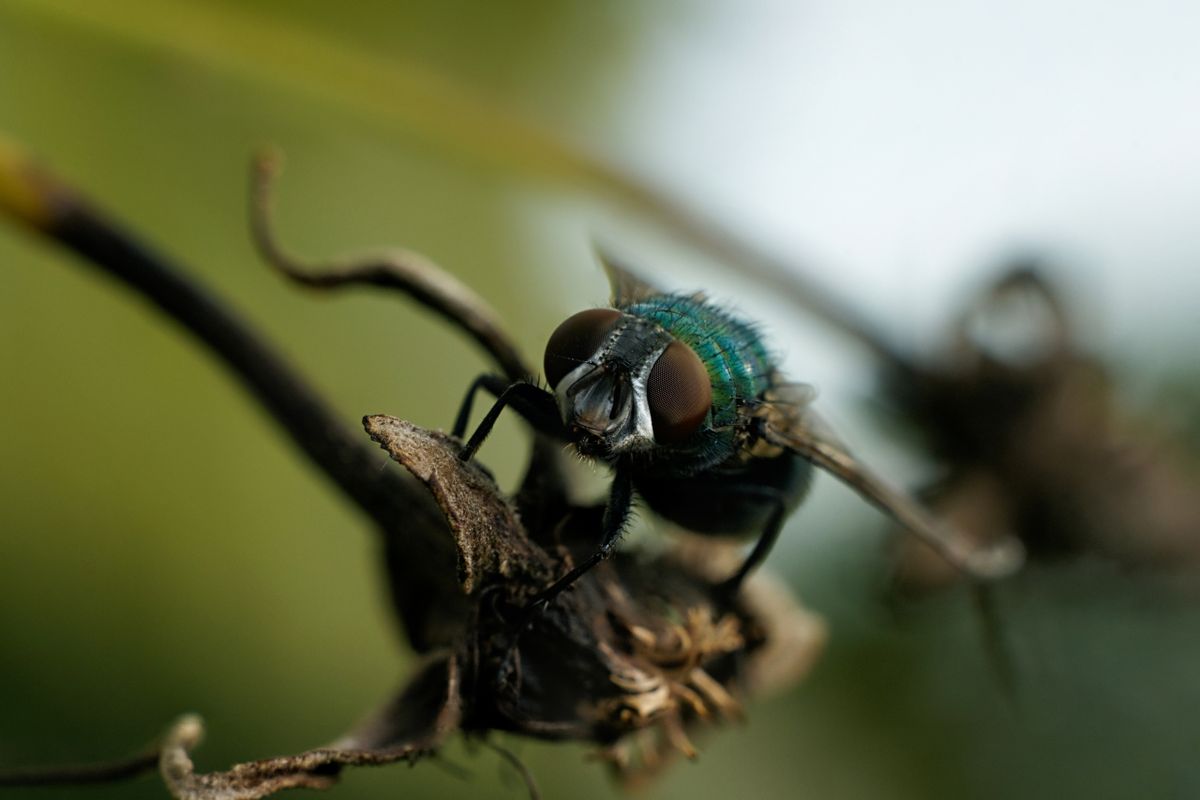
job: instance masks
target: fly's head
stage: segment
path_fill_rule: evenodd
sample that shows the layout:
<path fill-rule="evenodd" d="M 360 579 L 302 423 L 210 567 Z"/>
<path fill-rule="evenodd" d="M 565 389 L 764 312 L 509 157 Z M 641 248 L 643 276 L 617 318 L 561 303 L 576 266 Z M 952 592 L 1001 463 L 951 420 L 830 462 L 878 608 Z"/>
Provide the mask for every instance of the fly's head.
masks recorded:
<path fill-rule="evenodd" d="M 685 446 L 701 429 L 712 407 L 712 384 L 706 368 L 696 352 L 649 320 L 614 309 L 589 309 L 569 317 L 553 333 L 547 345 L 544 364 L 546 377 L 553 389 L 563 421 L 577 449 L 583 455 L 612 462 L 624 456 L 649 453 L 662 448 Z"/>

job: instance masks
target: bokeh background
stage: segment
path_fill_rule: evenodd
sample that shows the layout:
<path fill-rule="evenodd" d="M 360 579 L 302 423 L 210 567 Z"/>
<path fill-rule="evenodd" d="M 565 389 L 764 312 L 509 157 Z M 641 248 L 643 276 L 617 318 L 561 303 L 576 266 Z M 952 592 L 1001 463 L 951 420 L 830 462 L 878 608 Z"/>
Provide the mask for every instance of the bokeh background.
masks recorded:
<path fill-rule="evenodd" d="M 0 0 L 0 126 L 156 243 L 169 250 L 280 345 L 350 420 L 378 411 L 445 428 L 482 359 L 463 338 L 404 300 L 358 293 L 319 298 L 283 284 L 251 252 L 244 217 L 248 154 L 268 141 L 287 150 L 279 225 L 296 250 L 325 255 L 391 242 L 425 252 L 490 299 L 531 354 L 566 314 L 607 297 L 590 241 L 599 235 L 670 287 L 706 288 L 762 322 L 793 375 L 821 387 L 820 405 L 853 442 L 895 478 L 916 484 L 926 467 L 871 421 L 871 367 L 864 355 L 738 271 L 678 242 L 591 173 L 567 169 L 513 132 L 515 118 L 688 203 L 847 296 L 900 342 L 931 348 L 958 305 L 1015 251 L 1047 254 L 1082 317 L 1085 342 L 1113 369 L 1128 407 L 1184 436 L 1196 432 L 1200 176 L 1200 12 L 1187 3 L 1150 2 L 1122 7 L 1080 2 L 953 3 L 515 2 L 130 1 L 114 4 Z M 196 755 L 204 770 L 328 741 L 402 682 L 413 661 L 388 611 L 372 528 L 306 464 L 207 354 L 140 301 L 55 248 L 0 224 L 0 766 L 83 760 L 125 754 L 187 709 L 204 714 L 211 739 Z M 825 479 L 775 552 L 770 566 L 831 624 L 830 650 L 810 679 L 781 698 L 751 706 L 748 723 L 702 738 L 699 763 L 677 765 L 646 797 L 1194 797 L 1200 790 L 1200 621 L 1196 593 L 1174 576 L 1131 574 L 1101 561 L 1032 570 L 998 595 L 1020 678 L 1015 705 L 998 690 L 965 596 L 957 592 L 900 607 L 886 604 L 880 517 Z M 471 772 L 467 779 L 434 764 L 349 773 L 329 797 L 522 797 L 522 787 L 494 754 L 453 745 L 447 758 Z M 612 797 L 618 792 L 583 747 L 512 741 L 550 797 Z M 518 475 L 524 430 L 508 419 L 486 452 L 503 483 Z M 151 775 L 123 786 L 27 796 L 163 797 Z"/>

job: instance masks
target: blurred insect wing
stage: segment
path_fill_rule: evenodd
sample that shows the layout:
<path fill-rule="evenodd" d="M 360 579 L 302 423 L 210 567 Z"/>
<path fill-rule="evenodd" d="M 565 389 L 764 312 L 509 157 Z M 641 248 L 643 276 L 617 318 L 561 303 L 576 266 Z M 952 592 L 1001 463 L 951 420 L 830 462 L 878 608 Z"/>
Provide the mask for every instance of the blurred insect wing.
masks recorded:
<path fill-rule="evenodd" d="M 781 414 L 788 415 L 803 416 L 818 396 L 817 388 L 807 383 L 789 382 L 784 381 L 777 375 L 773 375 L 772 380 L 772 386 L 762 395 L 762 403 L 768 412 L 777 409 Z"/>
<path fill-rule="evenodd" d="M 1016 571 L 1024 561 L 1024 551 L 1019 541 L 1010 538 L 982 547 L 972 547 L 941 523 L 907 493 L 895 488 L 856 458 L 803 399 L 803 394 L 793 394 L 796 400 L 789 402 L 784 399 L 792 387 L 783 387 L 785 396 L 773 398 L 768 394 L 760 420 L 762 436 L 767 443 L 793 452 L 842 481 L 865 499 L 895 519 L 911 533 L 926 542 L 951 563 L 968 574 L 978 578 L 991 579 L 1002 577 Z M 807 399 L 811 401 L 812 393 L 808 388 Z"/>
<path fill-rule="evenodd" d="M 598 242 L 593 242 L 593 247 L 597 257 L 609 280 L 612 294 L 612 304 L 618 308 L 631 305 L 649 298 L 663 295 L 664 292 L 627 267 L 611 250 Z"/>
<path fill-rule="evenodd" d="M 619 309 L 650 299 L 664 296 L 668 293 L 645 279 L 626 265 L 624 261 L 614 254 L 610 249 L 598 242 L 594 242 L 593 246 L 597 257 L 609 280 L 612 293 L 612 304 Z M 693 299 L 704 300 L 704 294 L 698 292 L 690 295 Z"/>

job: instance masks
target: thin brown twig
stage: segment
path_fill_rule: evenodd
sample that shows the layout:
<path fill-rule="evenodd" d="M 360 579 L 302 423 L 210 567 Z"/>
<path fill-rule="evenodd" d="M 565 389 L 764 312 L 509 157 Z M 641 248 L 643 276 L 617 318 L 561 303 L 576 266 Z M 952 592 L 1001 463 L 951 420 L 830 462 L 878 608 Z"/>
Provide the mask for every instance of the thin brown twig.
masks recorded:
<path fill-rule="evenodd" d="M 180 800 L 257 800 L 282 790 L 295 788 L 326 789 L 336 782 L 341 768 L 347 766 L 383 766 L 402 761 L 413 762 L 424 756 L 427 751 L 418 746 L 402 745 L 384 749 L 355 749 L 321 748 L 297 754 L 238 764 L 226 771 L 213 773 L 196 773 L 189 752 L 203 739 L 203 722 L 192 714 L 179 719 L 167 734 L 160 759 L 160 772 L 172 796 Z"/>
<path fill-rule="evenodd" d="M 483 739 L 484 745 L 495 752 L 510 765 L 512 766 L 522 780 L 528 793 L 530 800 L 541 800 L 541 792 L 534 776 L 526 764 L 511 750 L 489 739 Z"/>
<path fill-rule="evenodd" d="M 410 642 L 418 652 L 427 652 L 454 639 L 460 622 L 461 593 L 453 581 L 439 581 L 441 566 L 453 565 L 453 548 L 442 516 L 428 494 L 400 470 L 382 469 L 377 451 L 355 430 L 347 426 L 321 395 L 251 326 L 168 256 L 152 248 L 39 165 L 22 150 L 0 138 L 0 215 L 80 255 L 83 263 L 120 281 L 198 339 L 231 373 L 311 461 L 382 529 L 392 594 Z M 420 610 L 430 604 L 446 612 L 434 622 Z"/>
<path fill-rule="evenodd" d="M 273 215 L 275 181 L 281 170 L 283 157 L 279 150 L 270 148 L 259 153 L 252 163 L 249 216 L 253 236 L 263 258 L 276 270 L 299 285 L 318 290 L 338 289 L 353 286 L 366 286 L 402 292 L 451 322 L 454 327 L 467 333 L 492 359 L 509 382 L 529 382 L 535 374 L 491 306 L 470 288 L 423 255 L 400 249 L 390 249 L 376 254 L 335 260 L 325 263 L 306 263 L 288 253 L 279 242 Z M 560 445 L 557 440 L 538 434 L 533 437 L 527 474 L 515 499 L 524 513 L 561 513 L 567 501 Z"/>
<path fill-rule="evenodd" d="M 189 272 L 163 253 L 157 251 L 42 168 L 15 146 L 0 141 L 0 213 L 82 256 L 83 262 L 124 283 L 201 341 L 258 400 L 291 438 L 324 472 L 372 518 L 387 528 L 410 523 L 414 509 L 429 508 L 425 495 L 396 470 L 380 470 L 377 453 L 346 425 L 309 383 L 245 320 L 189 276 Z"/>
<path fill-rule="evenodd" d="M 401 249 L 392 249 L 373 254 L 321 263 L 305 263 L 288 253 L 279 242 L 274 222 L 273 186 L 282 166 L 282 154 L 273 148 L 261 152 L 253 161 L 250 218 L 254 239 L 264 259 L 282 274 L 300 285 L 322 290 L 352 286 L 370 286 L 404 292 L 464 330 L 492 357 L 511 381 L 527 379 L 534 374 L 511 337 L 505 331 L 498 315 L 485 300 L 466 285 L 421 254 Z"/>

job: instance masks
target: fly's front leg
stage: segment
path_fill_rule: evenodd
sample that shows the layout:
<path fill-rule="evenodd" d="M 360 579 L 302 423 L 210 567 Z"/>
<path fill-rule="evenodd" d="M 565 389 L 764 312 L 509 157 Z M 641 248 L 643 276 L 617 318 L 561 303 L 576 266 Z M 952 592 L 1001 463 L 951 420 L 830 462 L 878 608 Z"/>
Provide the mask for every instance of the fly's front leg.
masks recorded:
<path fill-rule="evenodd" d="M 542 591 L 530 603 L 527 609 L 534 609 L 551 601 L 559 594 L 596 565 L 611 555 L 622 534 L 632 506 L 633 498 L 633 485 L 631 477 L 626 469 L 617 468 L 602 522 L 602 537 L 597 552 Z"/>
<path fill-rule="evenodd" d="M 466 432 L 476 393 L 481 389 L 485 389 L 498 398 L 511 383 L 499 375 L 483 374 L 475 379 L 469 387 L 457 413 L 451 435 L 461 440 Z"/>
<path fill-rule="evenodd" d="M 475 380 L 469 389 L 455 421 L 454 434 L 460 438 L 465 433 L 475 393 L 482 388 L 498 395 L 496 400 L 458 455 L 460 460 L 469 462 L 486 439 L 503 410 L 509 406 L 540 432 L 560 438 L 565 438 L 566 432 L 559 416 L 557 405 L 553 394 L 531 383 L 519 382 L 508 384 L 500 376 L 485 375 Z"/>

